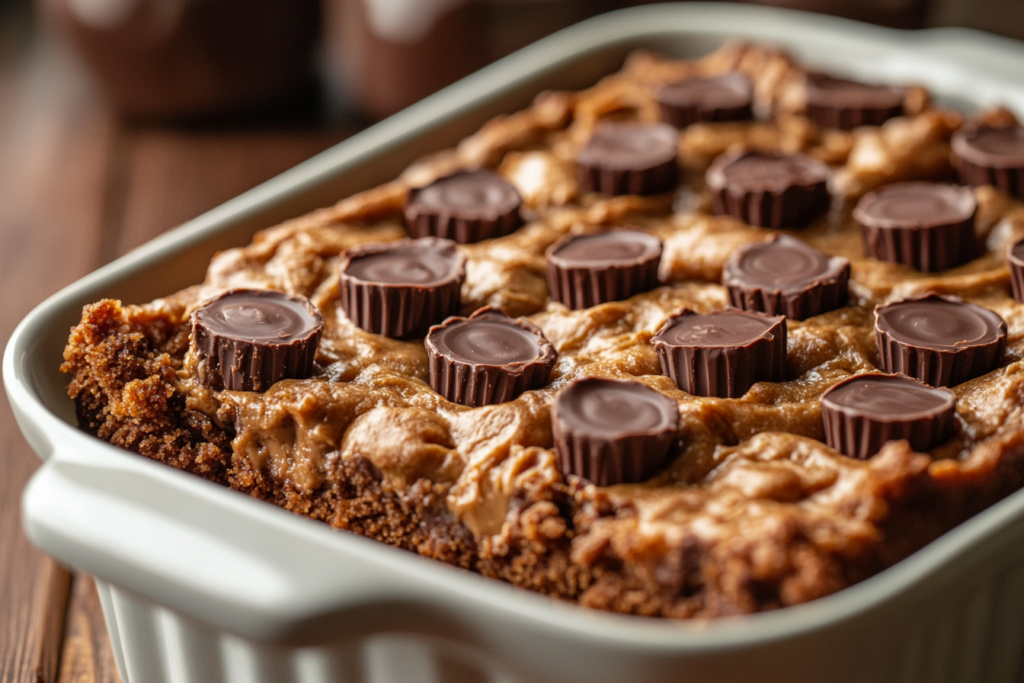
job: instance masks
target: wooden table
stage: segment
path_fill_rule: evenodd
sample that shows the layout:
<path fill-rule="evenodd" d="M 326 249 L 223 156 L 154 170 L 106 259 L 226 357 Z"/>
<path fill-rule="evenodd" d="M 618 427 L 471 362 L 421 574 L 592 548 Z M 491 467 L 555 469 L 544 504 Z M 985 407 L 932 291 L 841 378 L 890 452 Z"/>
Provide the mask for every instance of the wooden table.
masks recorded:
<path fill-rule="evenodd" d="M 17 323 L 43 298 L 120 255 L 331 146 L 358 129 L 358 124 L 342 120 L 194 129 L 128 126 L 117 122 L 64 49 L 33 28 L 28 14 L 0 25 L 0 346 L 4 346 Z M 49 682 L 103 683 L 119 681 L 92 577 L 65 569 L 33 548 L 23 534 L 20 516 L 20 494 L 39 461 L 19 433 L 5 395 L 0 395 L 0 683 Z"/>

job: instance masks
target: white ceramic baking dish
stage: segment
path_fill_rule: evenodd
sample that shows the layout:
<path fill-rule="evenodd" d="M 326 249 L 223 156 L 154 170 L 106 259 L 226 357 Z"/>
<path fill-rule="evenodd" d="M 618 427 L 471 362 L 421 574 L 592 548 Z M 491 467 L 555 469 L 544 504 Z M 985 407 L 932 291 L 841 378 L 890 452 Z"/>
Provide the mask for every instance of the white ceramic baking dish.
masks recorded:
<path fill-rule="evenodd" d="M 68 328 L 77 321 L 82 305 L 106 296 L 141 302 L 199 281 L 214 250 L 247 242 L 254 231 L 392 178 L 407 164 L 424 153 L 453 144 L 493 115 L 518 109 L 544 88 L 581 88 L 619 67 L 627 52 L 643 47 L 682 57 L 701 55 L 733 35 L 783 45 L 812 65 L 873 80 L 921 81 L 947 101 L 972 106 L 1002 103 L 1024 113 L 1024 46 L 963 29 L 905 33 L 829 18 L 757 7 L 697 3 L 640 7 L 588 21 L 523 50 L 114 262 L 40 304 L 14 332 L 2 361 L 6 388 L 25 437 L 46 462 L 24 492 L 24 521 L 32 542 L 62 561 L 96 576 L 119 667 L 125 683 L 515 682 L 854 682 L 1021 682 L 1024 645 L 1024 491 L 1005 500 L 884 573 L 826 599 L 776 612 L 709 622 L 675 622 L 602 613 L 554 601 L 316 523 L 108 445 L 77 430 L 58 367 Z"/>

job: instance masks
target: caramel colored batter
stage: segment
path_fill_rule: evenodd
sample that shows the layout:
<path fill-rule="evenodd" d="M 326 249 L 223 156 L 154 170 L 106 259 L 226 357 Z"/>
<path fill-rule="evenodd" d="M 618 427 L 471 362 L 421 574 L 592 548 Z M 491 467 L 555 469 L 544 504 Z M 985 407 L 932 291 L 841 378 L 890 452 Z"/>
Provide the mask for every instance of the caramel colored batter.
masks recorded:
<path fill-rule="evenodd" d="M 866 258 L 850 210 L 858 195 L 894 179 L 950 179 L 949 135 L 962 123 L 959 114 L 930 107 L 924 90 L 911 88 L 905 115 L 877 128 L 821 132 L 801 116 L 803 70 L 782 52 L 735 44 L 694 62 L 667 61 L 649 54 L 635 54 L 621 71 L 582 93 L 544 93 L 524 112 L 494 120 L 457 147 L 413 165 L 400 179 L 258 234 L 251 245 L 215 256 L 203 284 L 140 307 L 106 301 L 87 307 L 64 355 L 82 426 L 106 440 L 329 523 L 535 590 L 603 609 L 669 617 L 709 617 L 778 608 L 832 593 L 890 565 L 1024 483 L 1024 308 L 1010 297 L 1005 252 L 1024 232 L 1024 206 L 990 188 L 979 188 L 977 231 L 988 252 L 960 268 L 932 276 Z M 521 191 L 528 224 L 510 236 L 460 248 L 468 257 L 463 313 L 491 304 L 537 324 L 560 353 L 549 385 L 507 404 L 471 409 L 449 403 L 429 388 L 422 341 L 398 341 L 363 332 L 349 322 L 337 304 L 338 257 L 347 246 L 402 238 L 401 209 L 406 191 L 453 170 L 481 165 L 495 168 Z M 852 263 L 851 306 L 800 322 L 790 320 L 786 381 L 759 384 L 740 399 L 697 398 L 681 391 L 661 371 L 649 339 L 669 315 L 686 306 L 704 313 L 728 305 L 720 270 L 734 248 L 771 235 L 732 218 L 712 216 L 701 173 L 715 155 L 739 144 L 811 154 L 833 166 L 831 212 L 805 231 L 789 233 Z M 925 290 L 953 294 L 998 312 L 1010 327 L 1007 352 L 1000 369 L 955 388 L 960 432 L 932 453 L 913 453 L 905 442 L 893 442 L 867 462 L 844 457 L 825 445 L 818 398 L 827 388 L 853 374 L 876 370 L 873 306 Z M 600 119 L 658 119 L 651 86 L 693 74 L 715 74 L 740 68 L 755 81 L 757 122 L 697 124 L 681 133 L 682 184 L 675 195 L 606 197 L 581 193 L 575 181 L 574 156 Z M 679 402 L 682 453 L 648 483 L 600 488 L 561 474 L 554 463 L 549 411 L 555 394 L 568 380 L 584 376 L 637 379 Z M 263 394 L 208 391 L 192 380 L 187 317 L 198 304 L 225 289 L 239 286 L 272 288 L 310 297 L 326 320 L 313 379 L 282 381 Z M 574 312 L 548 300 L 543 251 L 559 237 L 597 225 L 640 226 L 664 239 L 663 287 L 630 299 Z"/>

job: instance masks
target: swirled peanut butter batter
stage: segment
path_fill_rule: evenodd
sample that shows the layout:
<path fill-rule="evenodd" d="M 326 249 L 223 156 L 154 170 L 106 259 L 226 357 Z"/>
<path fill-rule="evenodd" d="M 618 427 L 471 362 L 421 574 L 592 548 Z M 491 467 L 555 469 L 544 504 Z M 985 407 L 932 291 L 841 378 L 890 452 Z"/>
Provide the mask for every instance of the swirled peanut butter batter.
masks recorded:
<path fill-rule="evenodd" d="M 202 284 L 142 306 L 106 301 L 87 306 L 64 354 L 82 428 L 107 441 L 333 525 L 537 591 L 605 610 L 679 618 L 721 616 L 777 608 L 829 595 L 892 564 L 1024 483 L 1024 306 L 1012 299 L 1005 250 L 1024 235 L 1024 207 L 993 187 L 977 187 L 975 231 L 983 253 L 961 266 L 931 274 L 867 257 L 851 209 L 859 196 L 892 180 L 951 180 L 950 136 L 962 124 L 960 114 L 931 106 L 921 88 L 906 88 L 903 114 L 881 124 L 847 130 L 818 128 L 804 116 L 806 71 L 783 52 L 733 43 L 700 60 L 682 62 L 640 53 L 588 91 L 541 94 L 529 109 L 493 120 L 459 145 L 413 165 L 397 180 L 260 233 L 251 244 L 216 255 Z M 461 315 L 494 305 L 537 326 L 559 354 L 546 386 L 504 403 L 470 408 L 447 401 L 430 388 L 423 338 L 396 340 L 354 326 L 339 305 L 339 264 L 345 248 L 404 238 L 403 205 L 407 192 L 458 170 L 492 168 L 520 192 L 524 225 L 509 235 L 457 247 L 466 259 Z M 782 381 L 757 383 L 738 398 L 699 397 L 683 392 L 662 370 L 650 337 L 680 309 L 708 313 L 729 305 L 721 271 L 734 250 L 776 234 L 713 211 L 703 172 L 717 155 L 738 146 L 810 156 L 830 166 L 830 207 L 806 229 L 786 233 L 850 264 L 847 306 L 788 323 L 788 350 Z M 819 398 L 831 385 L 880 367 L 874 334 L 874 306 L 926 292 L 953 295 L 997 313 L 1008 325 L 1006 352 L 993 371 L 951 388 L 957 399 L 955 436 L 928 452 L 914 452 L 906 441 L 891 441 L 867 461 L 847 457 L 826 445 Z M 586 377 L 636 380 L 678 403 L 679 453 L 645 482 L 603 487 L 561 472 L 553 448 L 551 410 L 555 395 L 569 381 Z M 310 298 L 325 320 L 311 378 L 282 380 L 263 392 L 216 390 L 195 380 L 196 354 L 189 351 L 189 316 L 201 303 L 232 288 L 269 289 Z M 692 123 L 679 132 L 679 183 L 675 191 L 641 196 L 582 191 L 575 161 L 600 123 L 659 120 L 658 88 L 683 79 L 742 73 L 752 82 L 754 120 Z M 629 298 L 573 311 L 549 299 L 544 250 L 568 234 L 618 227 L 645 230 L 662 239 L 661 286 Z"/>

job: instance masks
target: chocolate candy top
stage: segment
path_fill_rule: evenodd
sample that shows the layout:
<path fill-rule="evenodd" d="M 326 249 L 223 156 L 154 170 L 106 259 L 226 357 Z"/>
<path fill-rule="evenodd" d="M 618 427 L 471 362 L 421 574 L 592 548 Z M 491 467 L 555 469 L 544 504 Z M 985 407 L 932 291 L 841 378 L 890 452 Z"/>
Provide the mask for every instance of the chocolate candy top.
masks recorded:
<path fill-rule="evenodd" d="M 781 318 L 733 309 L 724 309 L 706 314 L 693 313 L 675 317 L 656 334 L 656 338 L 672 345 L 683 345 L 699 347 L 716 347 L 743 346 L 773 334 L 773 330 L 778 324 Z"/>
<path fill-rule="evenodd" d="M 1024 240 L 1021 240 L 1011 247 L 1008 257 L 1008 264 L 1010 269 L 1012 290 L 1015 300 L 1019 302 L 1024 302 Z"/>
<path fill-rule="evenodd" d="M 955 165 L 961 181 L 970 185 L 991 185 L 1018 197 L 1024 197 L 1024 127 L 1016 124 L 1007 126 L 991 126 L 974 123 L 965 126 L 955 132 L 952 138 Z"/>
<path fill-rule="evenodd" d="M 785 317 L 734 309 L 726 309 L 704 314 L 684 310 L 668 319 L 652 338 L 663 372 L 676 381 L 680 389 L 694 395 L 728 398 L 743 396 L 755 382 L 782 380 L 785 368 L 787 328 Z"/>
<path fill-rule="evenodd" d="M 824 128 L 849 129 L 864 125 L 880 125 L 888 119 L 902 114 L 905 97 L 904 89 L 888 86 L 867 84 L 820 74 L 811 74 L 806 79 L 807 117 L 817 125 Z"/>
<path fill-rule="evenodd" d="M 525 320 L 514 320 L 499 309 L 487 307 L 477 311 L 468 318 L 454 317 L 430 329 L 425 341 L 430 369 L 431 386 L 450 401 L 473 407 L 512 401 L 524 391 L 544 387 L 557 358 L 555 349 L 538 328 Z"/>
<path fill-rule="evenodd" d="M 678 430 L 679 410 L 675 401 L 638 382 L 591 378 L 575 380 L 558 393 L 552 411 L 553 436 L 560 469 L 565 474 L 573 474 L 586 478 L 600 486 L 642 481 L 648 478 L 664 464 L 672 452 Z"/>
<path fill-rule="evenodd" d="M 293 297 L 275 290 L 250 290 L 240 289 L 226 292 L 203 305 L 194 314 L 194 321 L 212 333 L 245 341 L 284 344 L 309 337 L 323 328 L 322 315 L 303 297 Z"/>
<path fill-rule="evenodd" d="M 465 273 L 465 256 L 459 253 L 453 241 L 428 237 L 381 244 L 363 245 L 346 250 L 340 266 L 339 295 L 341 307 L 356 325 L 370 332 L 396 338 L 424 335 L 429 327 L 458 312 L 460 303 L 460 292 Z"/>
<path fill-rule="evenodd" d="M 915 451 L 928 451 L 948 440 L 955 431 L 956 396 L 948 389 L 932 387 L 905 375 L 863 374 L 849 378 L 833 386 L 822 395 L 821 402 L 827 444 L 850 457 L 867 458 L 877 453 L 887 441 L 907 439 Z"/>
<path fill-rule="evenodd" d="M 983 307 L 934 294 L 897 301 L 877 308 L 875 329 L 882 369 L 888 372 L 902 372 L 934 386 L 953 386 L 993 370 L 1001 360 L 1005 348 L 1007 326 L 999 315 Z"/>
<path fill-rule="evenodd" d="M 854 215 L 858 222 L 890 228 L 913 228 L 926 229 L 934 226 L 960 222 L 972 218 L 977 208 L 977 203 L 972 189 L 961 186 L 924 182 L 906 182 L 889 185 L 862 197 L 855 208 Z"/>
<path fill-rule="evenodd" d="M 850 262 L 844 257 L 831 257 L 798 239 L 783 235 L 779 235 L 764 243 L 752 243 L 739 248 L 730 256 L 723 271 L 723 282 L 729 293 L 732 305 L 745 310 L 760 311 L 776 315 L 783 314 L 792 319 L 801 320 L 839 307 L 845 304 L 850 273 Z"/>
<path fill-rule="evenodd" d="M 957 349 L 990 343 L 1006 330 L 1005 322 L 995 313 L 988 309 L 972 304 L 935 295 L 929 295 L 922 298 L 899 301 L 878 308 L 876 325 L 893 339 L 917 346 L 938 350 Z"/>
<path fill-rule="evenodd" d="M 202 305 L 192 314 L 193 340 L 198 357 L 197 372 L 200 383 L 218 390 L 263 391 L 284 378 L 301 379 L 311 375 L 317 345 L 323 329 L 323 318 L 307 299 L 272 290 L 237 289 L 228 291 Z"/>
<path fill-rule="evenodd" d="M 708 171 L 708 181 L 715 186 L 726 186 L 745 191 L 782 191 L 794 185 L 806 185 L 826 181 L 829 175 L 828 166 L 806 155 L 750 151 L 720 156 Z"/>
<path fill-rule="evenodd" d="M 907 182 L 889 185 L 862 197 L 854 209 L 853 216 L 860 225 L 864 236 L 867 255 L 882 260 L 901 263 L 925 272 L 935 272 L 957 266 L 972 260 L 977 253 L 974 225 L 977 203 L 973 191 L 969 187 L 925 182 Z"/>
<path fill-rule="evenodd" d="M 678 128 L 682 128 L 697 122 L 746 120 L 752 118 L 753 83 L 747 76 L 739 72 L 731 72 L 719 76 L 690 78 L 662 86 L 656 91 L 656 98 L 659 104 L 662 120 Z"/>
<path fill-rule="evenodd" d="M 464 260 L 448 240 L 426 238 L 418 240 L 403 240 L 388 244 L 357 247 L 347 251 L 342 267 L 342 273 L 348 277 L 368 283 L 430 287 L 445 283 L 460 276 L 464 267 Z"/>
<path fill-rule="evenodd" d="M 1017 125 L 995 127 L 982 125 L 969 125 L 963 127 L 954 134 L 952 141 L 953 152 L 960 158 L 982 166 L 994 168 L 1013 168 L 1024 167 L 1024 127 Z"/>
<path fill-rule="evenodd" d="M 653 234 L 639 230 L 611 230 L 600 232 L 567 236 L 550 249 L 548 258 L 566 267 L 577 267 L 598 268 L 628 265 L 645 261 L 652 257 L 660 255 L 662 250 L 661 240 Z"/>
<path fill-rule="evenodd" d="M 518 228 L 521 223 L 519 211 L 522 200 L 517 189 L 499 175 L 487 170 L 458 172 L 437 180 L 427 186 L 409 191 L 404 211 L 407 229 L 412 237 L 434 236 L 451 239 L 463 245 L 508 234 Z"/>
<path fill-rule="evenodd" d="M 619 229 L 607 231 L 565 236 L 546 250 L 548 282 L 551 298 L 573 309 L 581 309 L 612 301 L 625 299 L 658 286 L 658 270 L 662 253 L 662 241 L 653 234 L 641 230 Z"/>
<path fill-rule="evenodd" d="M 802 227 L 827 208 L 829 200 L 826 185 L 830 172 L 825 164 L 805 155 L 740 150 L 723 154 L 716 158 L 707 171 L 706 182 L 714 197 L 715 213 L 735 216 L 752 225 L 776 228 Z"/>
<path fill-rule="evenodd" d="M 580 184 L 584 191 L 594 191 L 612 195 L 625 194 L 650 195 L 669 191 L 674 188 L 677 176 L 678 133 L 674 127 L 660 123 L 625 122 L 599 124 L 593 135 L 577 157 Z"/>
<path fill-rule="evenodd" d="M 878 417 L 909 418 L 932 414 L 936 411 L 947 409 L 955 404 L 955 396 L 947 389 L 932 387 L 904 375 L 865 374 L 852 377 L 830 388 L 823 396 L 822 401 L 834 406 Z"/>

